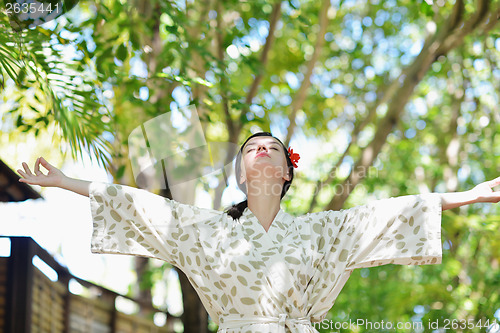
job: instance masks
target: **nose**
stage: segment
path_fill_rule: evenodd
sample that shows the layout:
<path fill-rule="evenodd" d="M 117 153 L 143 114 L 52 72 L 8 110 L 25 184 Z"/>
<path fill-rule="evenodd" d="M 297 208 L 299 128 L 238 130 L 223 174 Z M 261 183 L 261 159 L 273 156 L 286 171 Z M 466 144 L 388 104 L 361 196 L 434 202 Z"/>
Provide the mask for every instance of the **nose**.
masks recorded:
<path fill-rule="evenodd" d="M 262 147 L 266 152 L 267 150 L 267 148 L 263 145 L 259 145 L 259 146 L 257 150 L 259 153 L 261 150 Z"/>

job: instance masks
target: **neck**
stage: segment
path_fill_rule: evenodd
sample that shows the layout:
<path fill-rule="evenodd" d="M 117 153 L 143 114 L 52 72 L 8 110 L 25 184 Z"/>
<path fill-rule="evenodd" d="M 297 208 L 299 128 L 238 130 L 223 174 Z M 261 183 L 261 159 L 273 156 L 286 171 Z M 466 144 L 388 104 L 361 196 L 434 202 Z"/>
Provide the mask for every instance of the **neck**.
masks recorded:
<path fill-rule="evenodd" d="M 248 207 L 257 218 L 267 232 L 280 209 L 280 200 L 281 190 L 283 186 L 283 183 L 276 183 L 276 182 L 256 180 L 247 187 L 247 191 Z"/>

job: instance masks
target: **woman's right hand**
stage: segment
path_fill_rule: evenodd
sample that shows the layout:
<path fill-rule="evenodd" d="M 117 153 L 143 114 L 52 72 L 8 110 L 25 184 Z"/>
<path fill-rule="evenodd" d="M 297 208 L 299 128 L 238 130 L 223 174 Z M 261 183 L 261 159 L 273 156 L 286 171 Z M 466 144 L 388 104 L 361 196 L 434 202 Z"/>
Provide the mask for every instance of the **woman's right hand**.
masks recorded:
<path fill-rule="evenodd" d="M 31 171 L 27 164 L 24 161 L 22 164 L 24 171 L 20 169 L 17 170 L 22 177 L 18 181 L 34 185 L 39 185 L 45 187 L 60 187 L 66 177 L 61 170 L 58 169 L 47 162 L 43 157 L 38 157 L 35 163 L 34 170 L 34 175 Z M 47 175 L 43 174 L 40 168 L 40 164 L 48 171 Z"/>

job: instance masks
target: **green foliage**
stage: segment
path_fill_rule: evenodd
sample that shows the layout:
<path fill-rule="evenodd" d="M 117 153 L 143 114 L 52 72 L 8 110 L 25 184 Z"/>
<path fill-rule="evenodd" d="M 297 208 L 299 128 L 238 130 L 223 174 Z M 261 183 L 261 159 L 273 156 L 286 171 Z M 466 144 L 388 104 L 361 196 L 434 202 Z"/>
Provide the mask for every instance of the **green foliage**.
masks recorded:
<path fill-rule="evenodd" d="M 289 120 L 318 37 L 325 39 L 312 75 L 306 98 L 292 121 L 297 125 L 294 139 L 311 138 L 318 155 L 309 169 L 299 169 L 283 204 L 293 215 L 307 212 L 313 193 L 319 193 L 314 210 L 323 209 L 346 176 L 334 169 L 334 178 L 316 189 L 316 181 L 325 179 L 337 161 L 342 168 L 350 169 L 380 128 L 380 122 L 387 112 L 385 93 L 403 81 L 402 73 L 417 59 L 426 39 L 435 31 L 441 31 L 453 8 L 453 2 L 372 0 L 331 1 L 326 36 L 318 36 L 321 1 L 289 0 L 281 1 L 280 16 L 266 62 L 261 63 L 274 3 L 262 0 L 252 1 L 131 1 L 99 0 L 82 2 L 52 29 L 39 27 L 22 36 L 22 43 L 14 44 L 6 26 L 0 27 L 0 64 L 2 89 L 10 77 L 20 92 L 7 97 L 15 105 L 9 111 L 12 126 L 21 131 L 39 131 L 52 121 L 57 121 L 74 150 L 90 148 L 103 157 L 108 145 L 113 145 L 111 170 L 119 179 L 130 174 L 126 159 L 128 134 L 138 125 L 177 106 L 196 103 L 210 140 L 223 141 L 229 137 L 228 124 L 241 126 L 240 141 L 256 128 L 273 131 L 283 138 L 290 126 Z M 437 57 L 419 82 L 363 182 L 356 187 L 346 202 L 346 207 L 362 204 L 371 199 L 425 192 L 463 191 L 481 182 L 498 176 L 500 161 L 500 94 L 500 32 L 498 24 L 486 32 L 482 26 L 470 32 L 460 44 L 445 55 Z M 428 323 L 438 320 L 493 320 L 499 305 L 500 274 L 499 205 L 483 204 L 443 212 L 443 264 L 417 267 L 385 266 L 354 272 L 327 318 L 336 322 L 355 320 Z M 71 45 L 79 54 L 61 68 L 61 45 Z M 247 101 L 250 88 L 260 73 L 263 78 L 250 105 Z M 475 15 L 476 1 L 465 1 L 464 20 Z M 36 86 L 33 98 L 28 101 L 25 92 Z M 490 11 L 498 10 L 498 1 L 490 1 Z M 341 332 L 371 332 L 366 327 Z M 309 150 L 309 146 L 293 147 L 299 152 Z M 146 280 L 155 281 L 158 272 L 153 272 Z M 37 70 L 54 75 L 36 76 Z M 354 142 L 340 162 L 349 142 Z M 57 58 L 48 59 L 45 49 Z M 75 84 L 75 77 L 81 77 L 83 83 Z M 356 137 L 355 130 L 367 122 Z"/>
<path fill-rule="evenodd" d="M 109 112 L 92 89 L 98 88 L 98 83 L 83 73 L 77 71 L 81 62 L 63 60 L 63 49 L 71 44 L 70 40 L 61 36 L 56 25 L 55 32 L 39 27 L 29 31 L 15 32 L 10 28 L 8 18 L 4 13 L 0 11 L 0 71 L 2 92 L 12 88 L 15 92 L 11 96 L 2 96 L 15 102 L 3 109 L 2 119 L 4 132 L 14 132 L 33 133 L 37 136 L 48 127 L 49 123 L 57 123 L 62 135 L 70 145 L 73 157 L 83 154 L 83 150 L 91 151 L 103 165 L 109 163 L 110 143 L 102 137 L 103 133 L 110 130 L 109 124 L 103 118 L 109 118 Z M 59 48 L 52 47 L 50 43 L 57 43 Z M 84 57 L 78 61 L 89 60 Z"/>

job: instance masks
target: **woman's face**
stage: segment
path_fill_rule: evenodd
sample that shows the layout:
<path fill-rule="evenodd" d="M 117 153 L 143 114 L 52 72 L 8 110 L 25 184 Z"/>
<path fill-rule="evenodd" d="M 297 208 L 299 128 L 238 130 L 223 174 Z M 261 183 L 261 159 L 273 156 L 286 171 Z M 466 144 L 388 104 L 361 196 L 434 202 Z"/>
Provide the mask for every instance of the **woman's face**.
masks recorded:
<path fill-rule="evenodd" d="M 269 136 L 259 136 L 251 139 L 247 142 L 242 151 L 242 157 L 240 183 L 242 183 L 247 179 L 283 179 L 283 182 L 290 179 L 288 172 L 288 168 L 284 150 L 282 145 L 274 138 Z"/>

